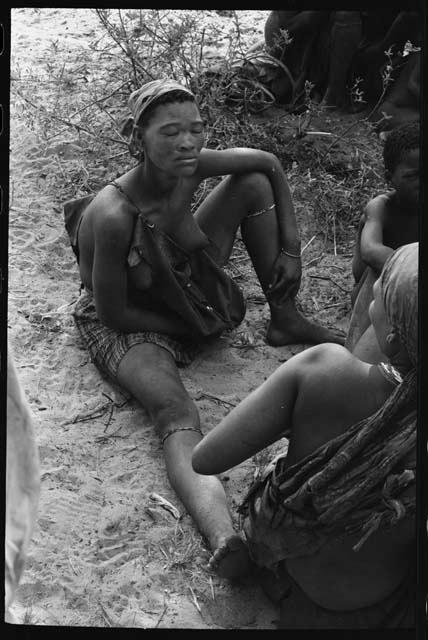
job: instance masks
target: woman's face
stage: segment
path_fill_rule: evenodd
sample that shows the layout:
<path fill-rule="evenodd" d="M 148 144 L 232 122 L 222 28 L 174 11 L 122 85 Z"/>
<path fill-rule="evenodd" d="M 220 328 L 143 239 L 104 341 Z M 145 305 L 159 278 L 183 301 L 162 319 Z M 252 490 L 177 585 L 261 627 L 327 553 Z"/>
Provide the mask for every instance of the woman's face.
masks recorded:
<path fill-rule="evenodd" d="M 388 344 L 386 338 L 393 330 L 387 317 L 381 292 L 380 279 L 377 279 L 373 286 L 374 297 L 369 306 L 369 314 L 370 320 L 374 328 L 377 340 L 382 353 L 388 356 Z"/>
<path fill-rule="evenodd" d="M 197 167 L 199 154 L 204 144 L 204 126 L 200 116 L 198 108 L 194 102 L 187 101 L 185 102 L 175 102 L 158 106 L 155 110 L 143 132 L 142 142 L 145 158 L 159 169 L 175 176 L 192 176 Z"/>

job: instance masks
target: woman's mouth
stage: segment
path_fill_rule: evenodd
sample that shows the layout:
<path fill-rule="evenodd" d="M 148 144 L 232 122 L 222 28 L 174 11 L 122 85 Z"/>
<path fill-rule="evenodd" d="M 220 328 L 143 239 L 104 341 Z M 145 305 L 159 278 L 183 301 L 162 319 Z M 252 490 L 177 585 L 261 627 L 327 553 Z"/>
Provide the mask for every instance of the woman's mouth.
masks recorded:
<path fill-rule="evenodd" d="M 179 158 L 177 161 L 178 163 L 187 165 L 191 165 L 197 163 L 197 158 L 195 157 L 191 157 L 189 158 Z"/>

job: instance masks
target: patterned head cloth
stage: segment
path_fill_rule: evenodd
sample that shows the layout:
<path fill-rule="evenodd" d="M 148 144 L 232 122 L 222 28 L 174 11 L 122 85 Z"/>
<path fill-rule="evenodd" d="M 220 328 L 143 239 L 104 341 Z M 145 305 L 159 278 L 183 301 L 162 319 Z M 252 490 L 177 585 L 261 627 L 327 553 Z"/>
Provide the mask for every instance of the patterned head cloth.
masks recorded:
<path fill-rule="evenodd" d="M 418 257 L 419 243 L 405 245 L 396 250 L 388 259 L 385 264 L 380 277 L 381 290 L 387 316 L 390 323 L 398 333 L 401 341 L 407 351 L 413 365 L 416 366 L 417 362 L 418 330 Z"/>
<path fill-rule="evenodd" d="M 132 116 L 133 123 L 137 124 L 143 114 L 157 98 L 169 92 L 179 90 L 187 93 L 194 99 L 194 95 L 190 90 L 172 79 L 164 79 L 162 80 L 154 80 L 145 84 L 130 95 L 128 103 Z"/>

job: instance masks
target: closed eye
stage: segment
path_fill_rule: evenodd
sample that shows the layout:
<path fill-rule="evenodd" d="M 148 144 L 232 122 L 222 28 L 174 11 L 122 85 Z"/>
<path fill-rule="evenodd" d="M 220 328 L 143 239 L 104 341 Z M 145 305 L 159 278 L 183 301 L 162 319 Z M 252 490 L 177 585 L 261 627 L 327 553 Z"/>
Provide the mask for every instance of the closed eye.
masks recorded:
<path fill-rule="evenodd" d="M 416 168 L 415 169 L 403 172 L 403 176 L 407 178 L 410 178 L 419 177 L 419 170 L 420 169 Z"/>

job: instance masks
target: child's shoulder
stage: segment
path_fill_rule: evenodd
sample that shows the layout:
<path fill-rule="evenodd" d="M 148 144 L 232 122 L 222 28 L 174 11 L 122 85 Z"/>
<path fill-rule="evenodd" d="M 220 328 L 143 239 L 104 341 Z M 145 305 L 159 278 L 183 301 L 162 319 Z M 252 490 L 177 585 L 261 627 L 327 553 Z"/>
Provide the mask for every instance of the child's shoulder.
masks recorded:
<path fill-rule="evenodd" d="M 392 190 L 385 193 L 379 194 L 372 198 L 367 204 L 364 210 L 364 214 L 367 216 L 375 216 L 388 214 L 392 209 L 393 202 L 395 191 Z"/>

